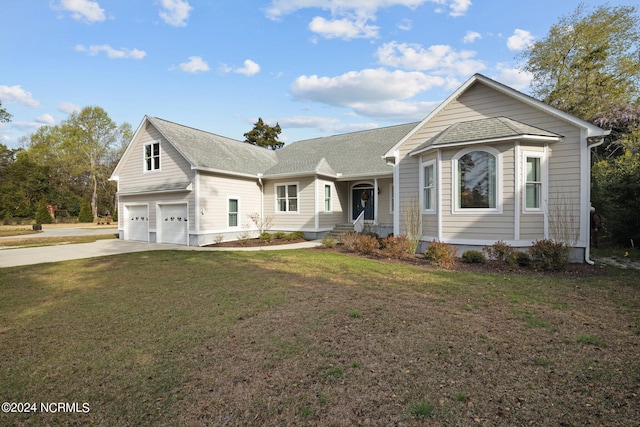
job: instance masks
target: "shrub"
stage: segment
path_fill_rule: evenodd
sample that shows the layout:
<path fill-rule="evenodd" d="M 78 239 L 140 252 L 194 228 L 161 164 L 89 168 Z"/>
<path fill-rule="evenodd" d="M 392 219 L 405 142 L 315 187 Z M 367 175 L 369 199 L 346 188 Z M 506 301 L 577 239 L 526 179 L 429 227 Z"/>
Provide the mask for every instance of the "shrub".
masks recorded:
<path fill-rule="evenodd" d="M 83 201 L 80 210 L 79 216 L 78 218 L 79 222 L 84 223 L 88 223 L 93 222 L 94 219 L 91 207 L 89 202 L 87 201 Z"/>
<path fill-rule="evenodd" d="M 367 255 L 371 255 L 378 251 L 379 247 L 380 247 L 378 239 L 374 236 L 369 234 L 359 234 L 356 239 L 355 246 L 355 250 L 360 253 Z"/>
<path fill-rule="evenodd" d="M 502 265 L 515 265 L 515 249 L 503 241 L 498 241 L 491 246 L 487 246 L 483 247 L 482 251 L 486 254 L 488 259 Z"/>
<path fill-rule="evenodd" d="M 38 203 L 36 212 L 35 219 L 36 224 L 49 224 L 53 222 L 47 207 L 47 203 L 43 200 Z"/>
<path fill-rule="evenodd" d="M 353 252 L 356 251 L 356 243 L 359 234 L 356 231 L 343 233 L 338 236 L 338 243 L 344 246 L 345 250 Z"/>
<path fill-rule="evenodd" d="M 284 239 L 286 235 L 286 233 L 282 232 L 276 232 L 272 234 L 273 238 L 278 239 Z"/>
<path fill-rule="evenodd" d="M 327 235 L 322 238 L 321 243 L 324 247 L 331 248 L 332 248 L 336 245 L 336 241 L 333 236 L 329 235 Z"/>
<path fill-rule="evenodd" d="M 461 258 L 463 262 L 468 263 L 476 264 L 480 264 L 485 263 L 486 259 L 484 254 L 480 251 L 476 250 L 468 250 L 463 253 Z"/>
<path fill-rule="evenodd" d="M 272 237 L 271 233 L 264 231 L 266 232 L 262 232 L 259 236 L 259 239 L 266 242 L 270 242 L 271 241 L 273 236 Z"/>
<path fill-rule="evenodd" d="M 457 248 L 443 242 L 439 242 L 435 241 L 430 242 L 424 254 L 425 258 L 430 261 L 433 265 L 444 268 L 452 267 L 455 264 L 457 252 Z"/>
<path fill-rule="evenodd" d="M 542 240 L 535 241 L 529 251 L 531 258 L 531 265 L 534 269 L 547 271 L 552 270 L 557 271 L 565 267 L 569 261 L 570 252 L 571 248 L 565 243 L 549 239 L 544 239 Z"/>
<path fill-rule="evenodd" d="M 296 232 L 291 232 L 285 235 L 284 238 L 284 239 L 289 241 L 294 240 L 306 239 L 305 238 L 305 236 L 303 232 L 299 231 L 294 231 Z"/>
<path fill-rule="evenodd" d="M 517 264 L 518 265 L 522 267 L 529 267 L 531 264 L 531 258 L 528 252 L 517 251 L 516 250 L 514 259 Z"/>
<path fill-rule="evenodd" d="M 399 236 L 395 236 L 391 235 L 383 239 L 382 240 L 381 248 L 384 256 L 395 259 L 400 259 L 408 256 L 413 253 L 412 248 L 412 243 L 408 237 L 404 234 Z"/>

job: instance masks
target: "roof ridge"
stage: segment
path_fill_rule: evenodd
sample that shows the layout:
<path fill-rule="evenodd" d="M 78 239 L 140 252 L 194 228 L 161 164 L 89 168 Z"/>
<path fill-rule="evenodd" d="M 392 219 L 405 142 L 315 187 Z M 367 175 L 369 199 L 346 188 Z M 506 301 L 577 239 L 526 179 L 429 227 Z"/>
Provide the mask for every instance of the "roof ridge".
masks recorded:
<path fill-rule="evenodd" d="M 200 129 L 190 126 L 182 124 L 169 120 L 154 116 L 146 116 L 150 119 L 155 120 L 159 120 L 170 124 L 202 133 L 204 133 L 218 137 L 241 143 L 244 143 L 244 141 L 222 135 L 208 131 Z"/>

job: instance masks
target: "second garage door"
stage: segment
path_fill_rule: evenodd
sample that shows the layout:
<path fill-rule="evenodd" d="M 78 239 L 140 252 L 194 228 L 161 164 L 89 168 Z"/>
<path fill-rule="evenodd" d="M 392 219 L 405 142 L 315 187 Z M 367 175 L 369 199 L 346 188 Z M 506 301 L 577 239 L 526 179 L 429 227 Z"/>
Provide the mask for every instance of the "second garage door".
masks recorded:
<path fill-rule="evenodd" d="M 159 242 L 183 245 L 188 245 L 188 213 L 187 204 L 165 204 L 159 206 L 160 225 Z"/>

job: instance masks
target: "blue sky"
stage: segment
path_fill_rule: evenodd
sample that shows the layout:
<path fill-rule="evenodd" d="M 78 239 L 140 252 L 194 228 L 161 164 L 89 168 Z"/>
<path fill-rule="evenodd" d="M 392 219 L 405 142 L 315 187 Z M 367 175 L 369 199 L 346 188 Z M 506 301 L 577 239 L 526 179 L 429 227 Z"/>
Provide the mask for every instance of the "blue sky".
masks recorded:
<path fill-rule="evenodd" d="M 146 114 L 241 140 L 259 116 L 272 125 L 278 121 L 283 130 L 280 138 L 287 143 L 302 139 L 421 120 L 440 102 L 476 71 L 527 93 L 529 76 L 517 72 L 516 56 L 531 42 L 544 37 L 560 16 L 571 13 L 581 0 L 253 0 L 18 0 L 4 1 L 0 15 L 0 103 L 13 116 L 12 123 L 0 124 L 0 141 L 11 148 L 21 146 L 20 138 L 35 131 L 39 126 L 57 124 L 86 105 L 102 106 L 117 124 L 129 121 L 135 130 Z M 635 0 L 609 1 L 611 5 L 635 5 Z"/>

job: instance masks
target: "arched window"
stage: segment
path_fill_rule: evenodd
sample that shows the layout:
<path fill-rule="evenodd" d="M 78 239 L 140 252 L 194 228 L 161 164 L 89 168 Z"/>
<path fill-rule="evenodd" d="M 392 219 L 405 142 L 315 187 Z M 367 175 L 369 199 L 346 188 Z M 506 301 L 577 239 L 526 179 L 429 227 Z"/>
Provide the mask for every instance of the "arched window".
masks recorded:
<path fill-rule="evenodd" d="M 454 157 L 454 168 L 456 172 L 455 181 L 455 206 L 456 210 L 473 210 L 477 209 L 484 210 L 498 210 L 500 201 L 499 192 L 499 169 L 498 152 L 492 149 L 481 149 L 472 151 L 464 150 Z"/>

